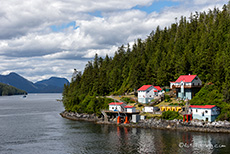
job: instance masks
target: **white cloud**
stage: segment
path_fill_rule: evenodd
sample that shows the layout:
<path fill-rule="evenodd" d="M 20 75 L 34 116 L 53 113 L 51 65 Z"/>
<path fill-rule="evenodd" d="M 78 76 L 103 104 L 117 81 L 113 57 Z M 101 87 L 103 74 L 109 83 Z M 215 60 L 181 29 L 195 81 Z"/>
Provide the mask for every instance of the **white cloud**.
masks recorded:
<path fill-rule="evenodd" d="M 133 43 L 134 39 L 141 38 L 145 39 L 147 35 L 159 25 L 162 28 L 169 25 L 174 22 L 176 17 L 179 20 L 181 16 L 190 16 L 190 12 L 201 11 L 208 11 L 216 6 L 222 8 L 223 4 L 228 2 L 225 0 L 202 1 L 194 0 L 190 1 L 184 0 L 171 0 L 179 2 L 179 6 L 167 7 L 163 8 L 160 12 L 152 12 L 151 14 L 132 8 L 136 6 L 150 6 L 155 0 L 110 0 L 106 1 L 102 0 L 95 1 L 91 0 L 79 1 L 81 0 L 40 0 L 36 1 L 26 0 L 20 1 L 10 0 L 6 1 L 1 1 L 0 10 L 0 61 L 1 59 L 0 73 L 7 73 L 13 71 L 18 73 L 34 81 L 52 76 L 56 76 L 71 77 L 73 68 L 77 67 L 78 70 L 83 70 L 87 60 L 94 57 L 96 52 L 101 56 L 110 55 L 111 57 L 121 44 Z M 79 28 L 67 27 L 59 32 L 52 31 L 51 26 L 67 24 L 74 21 Z M 89 14 L 100 10 L 102 17 L 96 17 Z"/>

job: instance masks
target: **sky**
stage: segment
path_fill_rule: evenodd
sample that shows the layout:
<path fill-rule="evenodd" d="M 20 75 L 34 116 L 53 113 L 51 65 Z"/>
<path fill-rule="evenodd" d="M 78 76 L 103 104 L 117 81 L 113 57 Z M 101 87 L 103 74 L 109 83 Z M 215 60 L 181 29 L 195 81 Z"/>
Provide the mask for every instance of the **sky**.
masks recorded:
<path fill-rule="evenodd" d="M 182 16 L 189 17 L 191 13 L 207 11 L 216 7 L 222 10 L 223 5 L 228 3 L 228 0 L 83 0 L 18 0 L 0 0 L 1 3 L 0 8 L 0 74 L 6 75 L 11 72 L 15 72 L 29 80 L 34 82 L 49 78 L 53 76 L 60 77 L 64 77 L 70 80 L 74 69 L 79 71 L 83 71 L 86 63 L 94 58 L 96 52 L 100 57 L 104 57 L 107 53 L 111 58 L 122 44 L 131 44 L 139 38 L 144 39 L 159 25 L 162 29 L 169 26 Z"/>

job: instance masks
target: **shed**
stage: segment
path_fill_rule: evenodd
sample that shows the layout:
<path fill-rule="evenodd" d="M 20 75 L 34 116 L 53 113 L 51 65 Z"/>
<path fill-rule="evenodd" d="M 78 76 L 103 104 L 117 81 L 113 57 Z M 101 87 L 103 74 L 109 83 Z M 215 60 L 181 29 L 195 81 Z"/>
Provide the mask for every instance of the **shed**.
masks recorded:
<path fill-rule="evenodd" d="M 136 112 L 136 108 L 133 106 L 126 106 L 124 107 L 126 112 L 128 113 L 132 113 Z"/>
<path fill-rule="evenodd" d="M 144 112 L 151 112 L 149 113 L 154 112 L 161 110 L 158 108 L 160 107 L 147 106 L 144 107 Z"/>

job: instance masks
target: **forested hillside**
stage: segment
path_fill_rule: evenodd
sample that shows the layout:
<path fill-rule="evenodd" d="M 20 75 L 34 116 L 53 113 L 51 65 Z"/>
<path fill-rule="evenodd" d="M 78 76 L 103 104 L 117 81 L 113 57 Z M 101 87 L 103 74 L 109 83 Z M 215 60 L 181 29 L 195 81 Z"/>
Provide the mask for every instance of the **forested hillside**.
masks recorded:
<path fill-rule="evenodd" d="M 87 96 L 99 96 L 113 94 L 121 94 L 135 90 L 145 84 L 151 84 L 161 86 L 169 86 L 169 81 L 175 81 L 181 74 L 197 74 L 203 83 L 213 83 L 218 94 L 221 94 L 223 101 L 229 103 L 230 99 L 230 13 L 230 2 L 228 5 L 224 5 L 222 9 L 215 8 L 206 12 L 192 14 L 188 19 L 186 17 L 182 17 L 170 26 L 165 28 L 159 27 L 150 33 L 150 34 L 145 40 L 137 39 L 132 47 L 122 45 L 115 53 L 113 58 L 107 56 L 103 58 L 95 56 L 94 61 L 89 61 L 83 73 L 79 72 L 75 72 L 70 85 L 65 87 L 63 94 L 63 98 L 64 104 L 67 110 L 77 110 L 82 107 L 79 103 L 83 101 Z M 87 106 L 86 104 L 82 106 Z"/>
<path fill-rule="evenodd" d="M 16 88 L 12 86 L 7 85 L 2 83 L 0 83 L 0 96 L 11 95 L 28 94 L 27 93 L 27 92 Z"/>

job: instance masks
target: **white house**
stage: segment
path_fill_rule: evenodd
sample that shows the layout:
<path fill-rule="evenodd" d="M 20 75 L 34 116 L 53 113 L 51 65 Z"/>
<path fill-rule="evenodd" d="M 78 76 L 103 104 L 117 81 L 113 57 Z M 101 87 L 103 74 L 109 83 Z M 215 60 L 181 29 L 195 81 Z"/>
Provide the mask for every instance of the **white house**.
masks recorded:
<path fill-rule="evenodd" d="M 153 101 L 154 97 L 159 95 L 160 94 L 161 94 L 162 89 L 158 86 L 148 85 L 144 85 L 136 91 L 138 91 L 138 102 L 143 103 L 150 103 L 152 99 Z"/>
<path fill-rule="evenodd" d="M 109 104 L 109 110 L 112 111 L 116 111 L 123 112 L 125 110 L 124 106 L 127 105 L 122 102 L 113 102 Z"/>
<path fill-rule="evenodd" d="M 174 82 L 170 82 L 170 89 L 176 89 L 176 93 L 178 98 L 184 99 L 188 99 L 191 100 L 194 95 L 200 90 L 202 86 L 202 82 L 197 75 L 182 75 Z"/>
<path fill-rule="evenodd" d="M 124 107 L 126 112 L 128 113 L 132 113 L 136 112 L 136 108 L 133 106 L 126 106 Z"/>
<path fill-rule="evenodd" d="M 211 122 L 215 120 L 216 118 L 220 113 L 219 108 L 218 108 L 214 105 L 190 105 L 190 110 L 192 113 L 193 119 L 197 119 L 206 121 L 210 121 Z"/>

